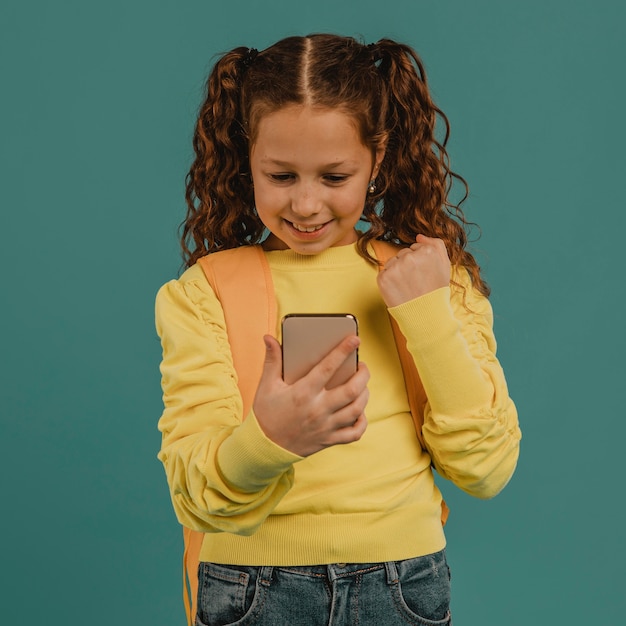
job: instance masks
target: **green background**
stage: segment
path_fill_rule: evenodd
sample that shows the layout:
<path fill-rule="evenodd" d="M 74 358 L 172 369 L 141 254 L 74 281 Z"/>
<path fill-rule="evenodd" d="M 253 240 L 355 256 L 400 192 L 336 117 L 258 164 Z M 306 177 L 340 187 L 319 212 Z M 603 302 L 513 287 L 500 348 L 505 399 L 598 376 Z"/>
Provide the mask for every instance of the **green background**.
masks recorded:
<path fill-rule="evenodd" d="M 157 453 L 161 404 L 158 367 L 160 347 L 153 328 L 153 299 L 158 286 L 176 275 L 180 264 L 175 231 L 184 214 L 183 183 L 191 156 L 191 132 L 205 77 L 214 55 L 241 44 L 262 48 L 287 35 L 325 30 L 363 37 L 366 42 L 387 36 L 412 44 L 424 58 L 435 97 L 452 122 L 452 166 L 468 179 L 473 194 L 465 209 L 485 233 L 474 247 L 492 287 L 500 354 L 519 412 L 524 435 L 520 465 L 509 487 L 493 502 L 475 501 L 447 485 L 442 486 L 453 511 L 448 528 L 455 624 L 462 626 L 623 623 L 625 606 L 623 472 L 625 346 L 623 257 L 625 156 L 624 11 L 623 2 L 447 0 L 207 2 L 3 0 L 0 10 L 0 100 L 1 420 L 2 576 L 0 620 L 3 624 L 182 625 L 180 538 Z"/>

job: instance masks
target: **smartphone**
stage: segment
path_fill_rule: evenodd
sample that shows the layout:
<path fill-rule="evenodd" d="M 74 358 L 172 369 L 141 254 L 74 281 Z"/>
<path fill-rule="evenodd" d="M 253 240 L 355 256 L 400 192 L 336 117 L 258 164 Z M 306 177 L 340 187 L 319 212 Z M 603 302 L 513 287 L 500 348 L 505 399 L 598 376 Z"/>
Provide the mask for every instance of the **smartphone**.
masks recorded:
<path fill-rule="evenodd" d="M 290 384 L 296 381 L 308 373 L 312 368 L 347 336 L 358 334 L 358 324 L 355 316 L 350 314 L 288 314 L 282 320 L 282 345 L 283 379 Z M 346 359 L 325 387 L 329 389 L 344 383 L 356 372 L 358 363 L 358 351 L 354 350 Z"/>

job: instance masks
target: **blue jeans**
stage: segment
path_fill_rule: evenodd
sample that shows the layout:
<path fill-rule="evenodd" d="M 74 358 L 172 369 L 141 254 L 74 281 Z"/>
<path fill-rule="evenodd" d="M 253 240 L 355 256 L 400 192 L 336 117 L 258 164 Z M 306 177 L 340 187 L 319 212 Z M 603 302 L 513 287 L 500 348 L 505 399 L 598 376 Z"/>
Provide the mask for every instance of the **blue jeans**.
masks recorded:
<path fill-rule="evenodd" d="M 397 626 L 404 625 L 431 626 L 450 625 L 450 574 L 444 550 L 438 553 L 406 560 L 382 563 L 281 567 L 228 566 L 209 563 L 199 563 L 198 612 L 195 626 Z"/>

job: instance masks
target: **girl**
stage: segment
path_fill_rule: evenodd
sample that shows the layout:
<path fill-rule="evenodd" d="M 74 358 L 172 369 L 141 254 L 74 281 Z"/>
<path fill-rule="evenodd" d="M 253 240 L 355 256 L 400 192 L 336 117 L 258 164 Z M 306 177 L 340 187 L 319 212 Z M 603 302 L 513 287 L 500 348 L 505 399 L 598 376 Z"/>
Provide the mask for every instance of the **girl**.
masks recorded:
<path fill-rule="evenodd" d="M 449 577 L 442 524 L 442 499 L 433 479 L 432 467 L 465 491 L 482 499 L 496 495 L 510 479 L 517 461 L 520 436 L 516 412 L 496 357 L 488 288 L 466 246 L 465 217 L 448 196 L 453 179 L 466 183 L 449 169 L 446 148 L 448 121 L 431 99 L 421 61 L 410 47 L 385 39 L 367 46 L 349 38 L 330 35 L 285 38 L 261 52 L 240 47 L 224 55 L 212 70 L 194 136 L 195 159 L 187 178 L 187 213 L 181 241 L 188 270 L 157 294 L 157 328 L 163 344 L 162 379 L 165 409 L 159 424 L 163 437 L 161 453 L 177 517 L 184 526 L 200 533 L 197 605 L 192 610 L 196 625 L 255 624 L 267 626 L 449 624 Z M 346 338 L 302 378 L 290 386 L 281 379 L 281 345 L 270 334 L 254 340 L 266 349 L 251 408 L 245 411 L 232 352 L 223 306 L 206 279 L 202 263 L 213 255 L 239 255 L 255 245 L 270 270 L 278 319 L 289 313 L 351 312 L 359 321 L 359 335 Z M 420 378 L 406 387 L 391 323 L 398 325 Z M 348 383 L 326 390 L 326 383 L 358 345 L 361 364 Z M 423 387 L 423 428 L 416 434 L 411 417 L 410 400 Z M 393 244 L 392 257 L 381 267 L 376 255 L 383 241 Z M 437 117 L 446 125 L 442 143 L 434 137 Z"/>

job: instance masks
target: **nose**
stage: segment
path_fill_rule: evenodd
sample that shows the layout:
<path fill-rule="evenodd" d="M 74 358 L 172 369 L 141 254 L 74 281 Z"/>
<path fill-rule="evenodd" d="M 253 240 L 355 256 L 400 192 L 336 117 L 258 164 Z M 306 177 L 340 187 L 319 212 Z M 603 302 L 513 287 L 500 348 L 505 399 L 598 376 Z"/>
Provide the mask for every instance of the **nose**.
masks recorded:
<path fill-rule="evenodd" d="M 319 193 L 316 190 L 314 185 L 305 183 L 301 183 L 294 187 L 291 200 L 291 208 L 293 213 L 301 217 L 309 217 L 320 212 L 321 206 L 321 201 Z"/>

